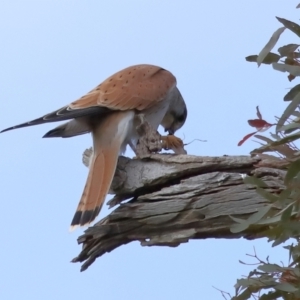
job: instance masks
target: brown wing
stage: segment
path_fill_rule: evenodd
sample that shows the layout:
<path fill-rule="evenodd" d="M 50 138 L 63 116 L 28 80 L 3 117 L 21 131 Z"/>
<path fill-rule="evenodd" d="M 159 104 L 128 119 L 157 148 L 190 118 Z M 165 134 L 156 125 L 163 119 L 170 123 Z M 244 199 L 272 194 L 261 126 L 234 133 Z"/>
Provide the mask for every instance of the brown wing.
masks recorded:
<path fill-rule="evenodd" d="M 164 99 L 171 89 L 175 87 L 176 83 L 176 78 L 168 71 L 157 66 L 149 65 L 137 65 L 129 67 L 118 72 L 111 76 L 89 93 L 78 100 L 70 104 L 70 108 L 74 109 L 83 109 L 88 107 L 97 106 L 105 107 L 114 110 L 128 110 L 132 109 L 143 110 L 149 108 Z"/>
<path fill-rule="evenodd" d="M 27 122 L 11 127 L 5 129 L 0 132 L 4 132 L 9 130 L 52 122 L 61 121 L 97 114 L 105 114 L 111 110 L 128 110 L 132 109 L 141 110 L 148 108 L 163 100 L 170 90 L 176 86 L 176 78 L 168 71 L 157 66 L 143 64 L 129 67 L 118 72 L 108 78 L 102 83 L 90 92 L 76 101 L 53 112 L 31 121 Z"/>

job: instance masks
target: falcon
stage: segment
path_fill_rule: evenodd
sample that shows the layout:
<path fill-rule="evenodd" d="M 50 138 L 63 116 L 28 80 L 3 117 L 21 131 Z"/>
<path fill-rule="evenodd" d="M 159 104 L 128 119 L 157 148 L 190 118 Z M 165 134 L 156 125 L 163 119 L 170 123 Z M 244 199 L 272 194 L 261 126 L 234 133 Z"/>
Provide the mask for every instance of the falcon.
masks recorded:
<path fill-rule="evenodd" d="M 131 147 L 134 152 L 139 137 L 136 128 L 136 117 L 141 114 L 155 130 L 161 125 L 171 136 L 184 124 L 187 116 L 187 110 L 186 105 L 176 85 L 176 79 L 172 73 L 160 67 L 146 64 L 141 64 L 128 67 L 112 75 L 84 96 L 68 105 L 34 120 L 2 130 L 0 133 L 19 128 L 51 122 L 68 120 L 69 121 L 45 133 L 44 138 L 57 137 L 67 138 L 91 132 L 93 143 L 93 153 L 89 165 L 89 171 L 84 190 L 71 224 L 71 228 L 90 224 L 96 218 L 100 211 L 113 179 L 119 155 L 125 152 L 127 144 Z"/>

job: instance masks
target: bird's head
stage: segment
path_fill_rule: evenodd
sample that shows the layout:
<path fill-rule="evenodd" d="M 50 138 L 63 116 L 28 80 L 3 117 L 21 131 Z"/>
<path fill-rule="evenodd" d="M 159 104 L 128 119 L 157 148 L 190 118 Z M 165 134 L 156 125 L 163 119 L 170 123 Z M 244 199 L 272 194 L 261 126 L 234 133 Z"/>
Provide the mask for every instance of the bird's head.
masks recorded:
<path fill-rule="evenodd" d="M 187 116 L 187 108 L 184 100 L 181 94 L 177 88 L 178 87 L 176 87 L 172 96 L 171 104 L 170 105 L 168 110 L 161 123 L 162 126 L 164 127 L 165 131 L 172 135 L 179 129 L 183 126 L 186 120 Z"/>

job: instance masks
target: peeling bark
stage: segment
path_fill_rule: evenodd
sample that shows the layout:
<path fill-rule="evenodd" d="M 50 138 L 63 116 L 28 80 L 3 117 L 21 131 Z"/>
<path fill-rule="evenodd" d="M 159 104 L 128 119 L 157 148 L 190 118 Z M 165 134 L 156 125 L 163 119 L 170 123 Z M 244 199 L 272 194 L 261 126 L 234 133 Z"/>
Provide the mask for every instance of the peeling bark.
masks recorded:
<path fill-rule="evenodd" d="M 183 155 L 155 154 L 141 160 L 120 157 L 111 192 L 116 195 L 108 204 L 112 206 L 119 205 L 114 211 L 93 226 L 87 229 L 83 235 L 78 238 L 78 242 L 83 245 L 82 252 L 71 262 L 84 262 L 80 270 L 85 270 L 100 256 L 132 241 L 140 241 L 142 246 L 166 246 L 175 247 L 192 239 L 217 238 L 237 238 L 244 237 L 250 239 L 261 237 L 266 226 L 253 226 L 241 233 L 231 233 L 230 228 L 235 222 L 228 216 L 232 215 L 244 219 L 269 203 L 257 193 L 254 186 L 244 183 L 243 177 L 247 175 L 260 177 L 267 183 L 269 192 L 277 192 L 284 188 L 283 181 L 285 174 L 282 165 L 276 165 L 277 161 L 244 156 L 204 157 L 199 156 Z M 125 203 L 120 203 L 126 200 L 130 200 Z"/>

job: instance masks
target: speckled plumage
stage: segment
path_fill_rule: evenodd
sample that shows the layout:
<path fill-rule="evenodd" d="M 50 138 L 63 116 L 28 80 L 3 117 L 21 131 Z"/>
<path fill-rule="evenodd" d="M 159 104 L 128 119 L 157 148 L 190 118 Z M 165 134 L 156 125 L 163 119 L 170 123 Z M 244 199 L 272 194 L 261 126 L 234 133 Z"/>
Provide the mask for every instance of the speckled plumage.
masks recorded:
<path fill-rule="evenodd" d="M 143 64 L 129 67 L 122 70 L 109 77 L 94 89 L 79 99 L 64 107 L 35 120 L 11 127 L 1 131 L 2 132 L 14 129 L 51 122 L 70 120 L 46 133 L 44 137 L 70 137 L 91 132 L 93 140 L 93 154 L 90 162 L 88 178 L 80 201 L 71 224 L 72 227 L 87 225 L 96 218 L 100 211 L 111 184 L 120 152 L 124 152 L 128 143 L 134 149 L 138 136 L 135 129 L 134 120 L 136 114 L 142 113 L 153 128 L 157 129 L 160 124 L 172 134 L 184 124 L 187 114 L 185 103 L 176 85 L 176 79 L 173 74 L 166 70 L 157 66 Z"/>

